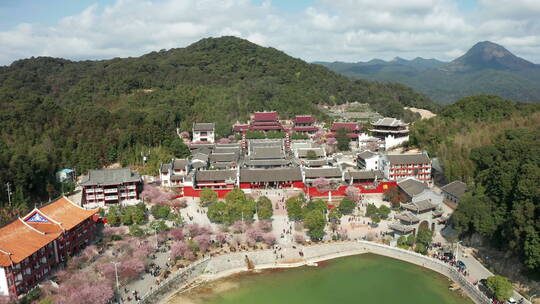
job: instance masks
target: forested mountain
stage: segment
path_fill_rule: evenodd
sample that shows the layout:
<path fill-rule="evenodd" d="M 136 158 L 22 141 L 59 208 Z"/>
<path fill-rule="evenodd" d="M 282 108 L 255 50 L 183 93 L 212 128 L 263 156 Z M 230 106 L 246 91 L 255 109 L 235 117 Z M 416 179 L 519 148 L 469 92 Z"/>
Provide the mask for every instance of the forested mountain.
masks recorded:
<path fill-rule="evenodd" d="M 540 271 L 540 189 L 538 185 L 540 181 L 540 103 L 519 104 L 493 96 L 483 96 L 467 97 L 447 107 L 435 118 L 415 122 L 412 127 L 410 144 L 428 148 L 431 156 L 437 156 L 442 162 L 448 182 L 456 179 L 468 182 L 472 190 L 462 197 L 452 218 L 453 226 L 464 236 L 480 233 L 494 245 L 521 257 L 522 263 L 532 271 Z"/>
<path fill-rule="evenodd" d="M 411 87 L 427 95 L 434 100 L 444 103 L 450 103 L 467 96 L 478 94 L 492 94 L 517 101 L 530 102 L 540 102 L 540 65 L 535 64 L 514 55 L 502 46 L 487 41 L 477 43 L 464 55 L 448 63 L 432 59 L 417 58 L 412 60 L 397 58 L 391 61 L 373 60 L 366 62 L 349 63 L 337 62 L 332 63 L 324 62 L 319 63 L 333 70 L 354 78 L 365 79 L 387 82 L 399 82 Z"/>
<path fill-rule="evenodd" d="M 231 133 L 231 124 L 238 119 L 246 119 L 251 112 L 259 110 L 278 110 L 283 117 L 306 112 L 321 116 L 315 105 L 321 103 L 366 102 L 382 114 L 410 119 L 415 114 L 404 110 L 403 105 L 437 110 L 437 105 L 424 96 L 398 84 L 383 84 L 360 80 L 353 81 L 319 65 L 309 64 L 272 48 L 264 48 L 244 40 L 232 37 L 204 39 L 187 47 L 150 53 L 137 58 L 117 58 L 109 60 L 75 62 L 62 59 L 43 57 L 20 60 L 0 69 L 0 176 L 0 202 L 7 202 L 5 183 L 11 181 L 17 203 L 41 199 L 58 192 L 53 187 L 53 173 L 60 168 L 76 168 L 79 173 L 114 162 L 120 162 L 125 165 L 140 162 L 141 153 L 150 154 L 150 161 L 156 161 L 183 152 L 175 137 L 175 129 L 190 130 L 193 121 L 217 122 L 217 133 L 223 136 Z"/>

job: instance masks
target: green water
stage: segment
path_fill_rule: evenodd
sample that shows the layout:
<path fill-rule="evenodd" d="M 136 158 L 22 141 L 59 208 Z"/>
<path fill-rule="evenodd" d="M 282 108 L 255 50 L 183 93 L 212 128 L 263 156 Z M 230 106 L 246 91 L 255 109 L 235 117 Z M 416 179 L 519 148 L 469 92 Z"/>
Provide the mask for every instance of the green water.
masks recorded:
<path fill-rule="evenodd" d="M 282 270 L 271 270 L 260 273 L 242 275 L 228 280 L 239 287 L 212 296 L 206 295 L 205 304 L 254 304 L 299 303 L 319 304 L 364 303 L 388 304 L 399 303 L 431 304 L 440 303 L 472 303 L 471 301 L 448 289 L 450 283 L 447 278 L 439 274 L 411 264 L 397 260 L 370 254 L 365 254 L 332 260 L 319 267 L 305 267 Z"/>

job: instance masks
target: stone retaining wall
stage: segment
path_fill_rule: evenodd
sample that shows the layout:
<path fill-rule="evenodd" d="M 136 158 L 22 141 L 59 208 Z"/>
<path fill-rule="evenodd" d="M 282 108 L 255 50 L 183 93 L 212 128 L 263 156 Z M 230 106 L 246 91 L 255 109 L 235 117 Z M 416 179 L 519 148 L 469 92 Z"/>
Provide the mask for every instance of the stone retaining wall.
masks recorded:
<path fill-rule="evenodd" d="M 437 272 L 447 277 L 459 285 L 462 289 L 475 303 L 486 304 L 491 303 L 487 297 L 472 284 L 465 279 L 458 271 L 451 266 L 441 261 L 406 250 L 368 241 L 350 241 L 348 242 L 338 242 L 299 247 L 295 249 L 286 249 L 291 251 L 284 260 L 276 259 L 273 250 L 267 250 L 231 253 L 201 260 L 178 272 L 162 283 L 155 289 L 143 298 L 142 303 L 156 303 L 156 300 L 173 291 L 185 288 L 188 284 L 196 279 L 207 280 L 212 280 L 248 270 L 246 258 L 258 269 L 296 267 L 315 262 L 364 253 L 371 253 L 401 260 L 424 267 Z M 291 258 L 291 254 L 296 254 L 300 249 L 303 253 L 303 257 Z"/>

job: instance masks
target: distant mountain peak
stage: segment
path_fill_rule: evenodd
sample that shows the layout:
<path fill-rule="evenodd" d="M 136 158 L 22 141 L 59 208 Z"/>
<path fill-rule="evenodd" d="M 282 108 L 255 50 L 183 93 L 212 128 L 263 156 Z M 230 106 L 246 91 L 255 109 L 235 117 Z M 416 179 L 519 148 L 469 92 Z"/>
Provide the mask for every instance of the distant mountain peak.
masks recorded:
<path fill-rule="evenodd" d="M 536 65 L 528 61 L 513 54 L 501 45 L 488 41 L 483 41 L 477 43 L 462 56 L 454 60 L 441 69 L 456 72 L 466 72 L 477 71 L 486 69 L 503 70 L 518 70 L 537 67 Z"/>

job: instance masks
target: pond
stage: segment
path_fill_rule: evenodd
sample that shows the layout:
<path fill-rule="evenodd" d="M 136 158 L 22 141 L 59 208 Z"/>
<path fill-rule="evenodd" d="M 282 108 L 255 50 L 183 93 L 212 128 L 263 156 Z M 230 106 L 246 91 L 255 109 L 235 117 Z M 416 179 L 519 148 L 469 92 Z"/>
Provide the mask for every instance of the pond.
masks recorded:
<path fill-rule="evenodd" d="M 430 270 L 398 260 L 372 254 L 364 254 L 355 256 L 341 258 L 319 263 L 318 267 L 309 266 L 287 269 L 266 270 L 258 273 L 245 273 L 206 284 L 184 294 L 175 296 L 169 300 L 169 304 L 184 303 L 221 304 L 252 304 L 299 303 L 322 304 L 357 303 L 407 303 L 424 304 L 443 303 L 456 304 L 473 302 L 456 291 L 450 291 L 449 287 L 452 282 L 444 276 Z"/>

